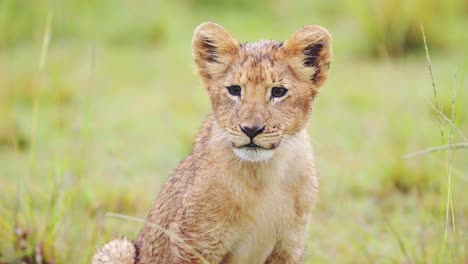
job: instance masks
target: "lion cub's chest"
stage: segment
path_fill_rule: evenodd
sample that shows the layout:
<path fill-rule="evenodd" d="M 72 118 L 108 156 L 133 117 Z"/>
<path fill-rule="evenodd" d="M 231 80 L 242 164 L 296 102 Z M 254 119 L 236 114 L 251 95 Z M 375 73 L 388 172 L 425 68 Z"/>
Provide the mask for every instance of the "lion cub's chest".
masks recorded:
<path fill-rule="evenodd" d="M 231 253 L 231 257 L 229 263 L 243 264 L 248 263 L 264 263 L 267 258 L 271 253 L 278 239 L 285 236 L 290 222 L 286 220 L 294 214 L 293 203 L 293 198 L 284 191 L 278 186 L 263 193 L 259 196 L 252 199 L 249 211 L 244 217 L 244 223 L 242 223 L 239 232 L 239 239 Z"/>

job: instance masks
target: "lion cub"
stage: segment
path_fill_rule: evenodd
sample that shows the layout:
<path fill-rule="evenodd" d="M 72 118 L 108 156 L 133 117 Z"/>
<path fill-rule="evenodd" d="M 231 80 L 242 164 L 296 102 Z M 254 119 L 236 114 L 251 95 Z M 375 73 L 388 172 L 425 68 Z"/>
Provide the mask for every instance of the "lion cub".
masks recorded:
<path fill-rule="evenodd" d="M 254 43 L 241 44 L 221 26 L 208 22 L 200 25 L 195 31 L 193 39 L 193 54 L 198 73 L 202 79 L 211 100 L 213 112 L 203 125 L 194 143 L 192 153 L 180 163 L 163 188 L 148 216 L 147 221 L 135 241 L 115 240 L 102 247 L 93 258 L 93 263 L 237 263 L 241 264 L 258 263 L 303 263 L 309 218 L 318 190 L 317 172 L 306 129 L 313 102 L 319 88 L 326 80 L 332 55 L 330 34 L 322 27 L 309 25 L 298 30 L 285 42 L 261 41 Z"/>

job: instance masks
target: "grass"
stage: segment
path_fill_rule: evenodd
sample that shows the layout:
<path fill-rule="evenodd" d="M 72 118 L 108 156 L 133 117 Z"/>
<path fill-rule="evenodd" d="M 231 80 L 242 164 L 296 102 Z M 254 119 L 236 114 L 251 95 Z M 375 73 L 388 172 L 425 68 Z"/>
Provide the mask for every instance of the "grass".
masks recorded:
<path fill-rule="evenodd" d="M 445 50 L 452 50 L 458 48 L 458 43 L 467 41 L 464 37 L 458 38 L 456 41 L 452 38 L 458 34 L 454 32 L 459 30 L 458 26 L 462 25 L 463 18 L 468 10 L 466 1 L 460 0 L 451 0 L 445 3 L 435 0 L 415 0 L 411 1 L 397 0 L 386 0 L 382 1 L 374 0 L 360 0 L 356 1 L 348 1 L 348 8 L 351 12 L 363 30 L 363 36 L 367 41 L 365 47 L 369 55 L 388 57 L 403 56 L 409 52 L 413 52 L 424 48 L 424 43 L 420 33 L 420 25 L 424 24 L 428 32 L 426 36 L 433 47 Z M 398 8 L 398 15 L 394 14 Z"/>
<path fill-rule="evenodd" d="M 319 200 L 313 216 L 305 263 L 465 263 L 468 258 L 468 203 L 465 192 L 468 179 L 467 149 L 463 147 L 452 152 L 426 150 L 423 155 L 404 160 L 403 155 L 428 147 L 449 144 L 465 144 L 468 131 L 467 88 L 464 77 L 468 74 L 466 45 L 449 43 L 458 47 L 451 52 L 432 52 L 431 75 L 427 73 L 424 50 L 398 58 L 370 58 L 360 53 L 357 24 L 341 8 L 318 1 L 305 8 L 276 1 L 258 17 L 261 7 L 243 8 L 204 7 L 205 2 L 161 4 L 157 17 L 149 15 L 151 3 L 117 5 L 103 13 L 111 22 L 96 18 L 98 8 L 91 5 L 51 6 L 38 2 L 38 8 L 28 11 L 32 28 L 14 25 L 22 35 L 2 35 L 0 54 L 0 263 L 42 263 L 87 263 L 96 247 L 116 236 L 135 237 L 142 223 L 106 216 L 108 212 L 144 218 L 164 180 L 181 159 L 189 153 L 195 133 L 209 110 L 207 95 L 193 71 L 190 50 L 191 32 L 200 21 L 215 20 L 224 25 L 243 41 L 269 37 L 283 40 L 303 23 L 322 23 L 334 34 L 336 58 L 329 79 L 314 106 L 309 129 L 321 174 Z M 16 15 L 15 1 L 4 1 L 0 11 L 8 14 L 7 20 Z M 437 87 L 437 103 L 427 103 L 433 96 Z M 174 19 L 168 15 L 177 13 L 186 20 Z M 452 95 L 456 73 L 456 98 Z M 429 35 L 433 24 L 424 24 Z M 96 26 L 85 25 L 87 20 L 96 22 Z M 123 31 L 111 29 L 113 23 Z M 110 8 L 109 2 L 103 1 L 102 5 Z M 431 48 L 432 34 L 427 44 Z M 441 141 L 441 130 L 446 140 Z"/>

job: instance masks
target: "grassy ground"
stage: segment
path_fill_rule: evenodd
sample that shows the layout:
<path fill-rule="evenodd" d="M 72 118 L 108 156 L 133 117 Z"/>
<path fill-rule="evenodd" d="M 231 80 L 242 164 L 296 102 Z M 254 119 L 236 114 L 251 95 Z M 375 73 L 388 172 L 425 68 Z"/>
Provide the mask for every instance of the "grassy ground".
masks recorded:
<path fill-rule="evenodd" d="M 25 34 L 26 40 L 10 35 L 2 39 L 0 55 L 0 262 L 19 263 L 20 258 L 30 263 L 41 263 L 26 256 L 42 256 L 46 261 L 87 263 L 96 246 L 117 235 L 135 236 L 141 224 L 105 216 L 106 211 L 144 218 L 164 180 L 181 159 L 189 153 L 194 136 L 200 124 L 209 111 L 209 104 L 203 88 L 193 72 L 190 51 L 191 30 L 201 21 L 214 20 L 223 24 L 243 41 L 265 38 L 284 39 L 301 25 L 307 23 L 324 23 L 334 34 L 336 59 L 329 80 L 315 103 L 309 129 L 321 173 L 321 192 L 312 221 L 306 263 L 468 263 L 468 198 L 466 191 L 468 176 L 467 149 L 454 150 L 451 164 L 447 152 L 433 153 L 408 159 L 401 158 L 405 153 L 449 142 L 450 126 L 443 120 L 444 140 L 439 130 L 437 114 L 426 100 L 435 101 L 424 52 L 420 50 L 396 59 L 387 57 L 392 52 L 383 52 L 383 57 L 374 58 L 374 53 L 365 54 L 360 39 L 364 34 L 348 15 L 331 6 L 324 5 L 312 12 L 317 18 L 312 19 L 297 6 L 291 7 L 279 1 L 259 17 L 258 5 L 250 12 L 220 7 L 200 9 L 195 1 L 190 5 L 160 3 L 166 11 L 154 10 L 159 14 L 154 21 L 147 7 L 154 7 L 147 0 L 145 5 L 122 7 L 115 12 L 122 21 L 115 30 L 110 22 L 99 24 L 94 28 L 83 19 L 64 25 L 68 14 L 55 11 L 51 17 L 51 27 L 47 27 L 47 8 L 37 16 L 38 22 L 32 35 Z M 465 44 L 456 45 L 449 53 L 443 47 L 434 56 L 432 64 L 440 104 L 449 118 L 452 105 L 452 87 L 457 87 L 455 125 L 463 133 L 468 136 L 468 92 L 466 83 L 468 51 Z M 455 227 L 446 217 L 448 189 L 453 197 Z M 49 49 L 42 49 L 44 31 L 52 33 Z M 83 16 L 92 20 L 98 15 L 83 7 Z M 455 130 L 454 142 L 467 140 Z M 169 14 L 177 14 L 185 19 L 171 18 Z M 41 55 L 45 58 L 41 69 Z M 133 37 L 122 36 L 131 32 Z"/>

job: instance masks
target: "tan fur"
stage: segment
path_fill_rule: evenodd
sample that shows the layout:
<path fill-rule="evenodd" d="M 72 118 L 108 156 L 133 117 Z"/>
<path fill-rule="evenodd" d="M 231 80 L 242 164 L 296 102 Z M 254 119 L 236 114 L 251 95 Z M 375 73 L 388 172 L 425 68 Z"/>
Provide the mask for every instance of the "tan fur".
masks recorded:
<path fill-rule="evenodd" d="M 135 241 L 135 247 L 127 252 L 134 257 L 129 262 L 122 261 L 113 263 L 201 263 L 205 260 L 210 263 L 302 263 L 304 258 L 305 242 L 307 238 L 307 225 L 318 190 L 318 180 L 313 156 L 305 128 L 309 117 L 314 97 L 327 77 L 329 65 L 332 58 L 331 38 L 326 30 L 318 26 L 306 26 L 295 33 L 284 43 L 265 41 L 242 45 L 220 26 L 213 23 L 204 23 L 196 29 L 193 40 L 193 52 L 198 72 L 206 87 L 211 100 L 213 111 L 201 128 L 194 144 L 192 153 L 181 163 L 170 177 L 157 198 L 144 226 Z M 243 154 L 233 153 L 251 140 L 241 131 L 239 126 L 265 126 L 264 131 L 253 139 L 254 143 L 263 148 L 249 153 L 255 156 L 269 157 L 262 161 L 244 160 Z M 125 240 L 116 240 L 103 247 L 93 259 L 93 264 L 105 263 L 103 254 L 122 255 L 117 246 L 120 242 L 124 251 L 127 245 Z M 271 89 L 277 85 L 288 89 L 287 94 L 280 98 L 271 98 Z M 243 93 L 238 97 L 229 94 L 226 87 L 232 85 L 240 85 Z M 272 153 L 271 158 L 262 153 Z"/>
<path fill-rule="evenodd" d="M 113 264 L 121 264 L 134 263 L 136 255 L 136 250 L 133 243 L 126 239 L 121 239 L 117 240 L 114 240 L 108 243 L 99 249 L 95 254 L 92 259 L 92 263 Z"/>

